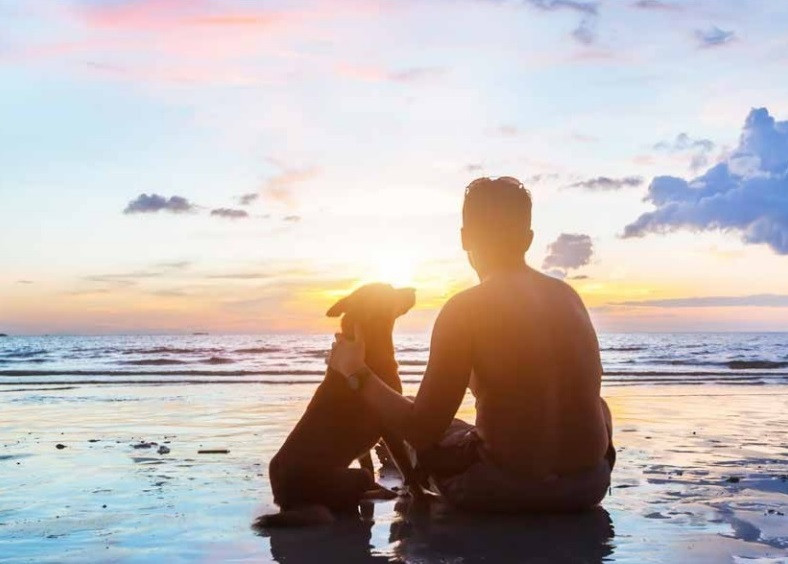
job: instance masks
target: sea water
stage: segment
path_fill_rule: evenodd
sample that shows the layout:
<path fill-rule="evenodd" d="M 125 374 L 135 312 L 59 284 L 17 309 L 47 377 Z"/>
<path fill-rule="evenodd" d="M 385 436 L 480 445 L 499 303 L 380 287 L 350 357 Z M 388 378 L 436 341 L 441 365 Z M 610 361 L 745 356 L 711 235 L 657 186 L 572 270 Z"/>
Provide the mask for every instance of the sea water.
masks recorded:
<path fill-rule="evenodd" d="M 313 383 L 321 381 L 325 370 L 325 358 L 332 339 L 331 335 L 299 335 L 259 334 L 255 335 L 138 335 L 116 336 L 15 336 L 0 338 L 0 385 L 86 385 L 104 383 L 266 383 L 270 384 Z M 731 384 L 754 385 L 788 383 L 788 333 L 612 333 L 599 335 L 605 385 L 702 384 Z M 418 383 L 427 364 L 429 336 L 424 334 L 405 334 L 395 336 L 396 354 L 403 383 Z"/>

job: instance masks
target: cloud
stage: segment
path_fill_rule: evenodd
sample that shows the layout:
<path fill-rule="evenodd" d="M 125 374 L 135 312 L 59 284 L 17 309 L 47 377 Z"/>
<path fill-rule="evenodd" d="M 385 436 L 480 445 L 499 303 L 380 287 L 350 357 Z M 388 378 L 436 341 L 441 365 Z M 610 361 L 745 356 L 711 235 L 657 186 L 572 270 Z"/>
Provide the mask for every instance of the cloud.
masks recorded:
<path fill-rule="evenodd" d="M 716 26 L 712 26 L 705 30 L 695 30 L 695 37 L 698 41 L 701 48 L 711 48 L 726 45 L 736 40 L 735 32 L 731 30 L 729 31 L 723 30 Z"/>
<path fill-rule="evenodd" d="M 568 270 L 576 269 L 589 263 L 593 252 L 593 245 L 590 236 L 583 234 L 574 234 L 562 233 L 556 240 L 548 245 L 547 249 L 548 253 L 543 262 L 542 267 L 549 275 L 560 278 L 566 277 Z"/>
<path fill-rule="evenodd" d="M 185 198 L 178 196 L 173 196 L 169 198 L 155 194 L 148 195 L 143 193 L 129 203 L 124 210 L 123 214 L 151 213 L 155 213 L 163 210 L 173 213 L 183 213 L 195 211 L 196 207 Z"/>
<path fill-rule="evenodd" d="M 715 146 L 714 142 L 708 139 L 699 138 L 695 139 L 691 138 L 687 133 L 679 133 L 673 141 L 662 141 L 655 144 L 653 149 L 671 152 L 678 152 L 692 150 L 696 149 L 708 152 L 712 150 Z"/>
<path fill-rule="evenodd" d="M 563 10 L 572 11 L 581 14 L 582 18 L 578 25 L 571 33 L 571 37 L 583 45 L 591 45 L 596 39 L 596 18 L 598 14 L 599 3 L 595 1 L 563 0 L 525 0 L 525 4 L 537 9 L 544 11 L 556 11 Z"/>
<path fill-rule="evenodd" d="M 591 45 L 596 39 L 596 20 L 591 18 L 583 18 L 576 28 L 571 33 L 571 35 L 575 40 L 584 45 Z"/>
<path fill-rule="evenodd" d="M 134 272 L 107 274 L 100 274 L 84 276 L 82 279 L 89 282 L 108 284 L 115 286 L 128 286 L 136 284 L 138 280 L 162 277 L 164 273 L 160 271 L 132 271 Z"/>
<path fill-rule="evenodd" d="M 314 41 L 325 47 L 347 41 L 347 25 L 363 30 L 380 19 L 383 8 L 380 2 L 224 2 L 213 0 L 75 0 L 71 2 L 24 3 L 39 6 L 29 12 L 35 16 L 46 14 L 48 20 L 62 22 L 65 32 L 52 34 L 26 34 L 7 46 L 0 39 L 0 59 L 10 58 L 24 63 L 54 59 L 66 68 L 81 66 L 90 73 L 109 80 L 131 81 L 148 86 L 194 85 L 269 86 L 290 83 L 294 74 L 321 72 L 325 66 L 325 52 L 313 53 L 303 47 Z M 293 71 L 296 57 L 300 61 L 298 70 Z"/>
<path fill-rule="evenodd" d="M 521 130 L 517 127 L 513 125 L 503 124 L 493 129 L 490 132 L 494 135 L 505 137 L 514 137 L 520 134 Z"/>
<path fill-rule="evenodd" d="M 246 206 L 250 205 L 256 201 L 259 197 L 259 193 L 249 193 L 239 196 L 238 199 L 239 205 Z"/>
<path fill-rule="evenodd" d="M 575 11 L 590 15 L 596 15 L 598 10 L 598 2 L 570 0 L 526 0 L 526 3 L 536 8 L 546 11 L 552 11 L 564 9 Z"/>
<path fill-rule="evenodd" d="M 644 236 L 649 233 L 666 233 L 680 229 L 737 231 L 745 243 L 766 244 L 779 254 L 788 254 L 788 121 L 776 122 L 764 107 L 752 110 L 746 119 L 737 147 L 721 162 L 708 169 L 704 174 L 689 181 L 677 177 L 661 176 L 654 178 L 650 185 L 645 199 L 656 206 L 655 210 L 645 213 L 625 228 L 623 236 L 627 238 Z"/>
<path fill-rule="evenodd" d="M 160 297 L 186 297 L 190 295 L 186 290 L 178 289 L 159 289 L 146 292 L 145 294 Z"/>
<path fill-rule="evenodd" d="M 172 270 L 183 270 L 188 268 L 192 266 L 192 261 L 181 260 L 183 261 L 174 261 L 157 263 L 155 266 L 159 268 L 167 269 Z"/>
<path fill-rule="evenodd" d="M 619 178 L 614 178 L 603 176 L 598 177 L 576 182 L 567 186 L 567 188 L 578 188 L 596 191 L 603 191 L 618 190 L 627 187 L 637 187 L 643 184 L 644 178 L 637 176 L 630 176 Z"/>
<path fill-rule="evenodd" d="M 274 274 L 267 272 L 233 272 L 227 273 L 215 274 L 206 276 L 207 279 L 222 279 L 245 280 L 257 280 L 270 279 L 274 277 Z"/>
<path fill-rule="evenodd" d="M 115 79 L 157 84 L 163 83 L 192 84 L 255 84 L 275 82 L 283 78 L 272 63 L 266 66 L 272 69 L 265 73 L 245 62 L 246 58 L 266 53 L 273 59 L 283 59 L 288 55 L 285 46 L 293 36 L 303 37 L 311 31 L 314 21 L 338 17 L 320 3 L 310 9 L 293 6 L 278 8 L 266 4 L 219 2 L 208 0 L 118 0 L 104 1 L 88 0 L 73 2 L 57 3 L 58 8 L 51 10 L 53 16 L 65 19 L 68 26 L 79 30 L 80 36 L 72 40 L 31 37 L 14 49 L 14 57 L 23 60 L 66 57 L 84 62 L 100 53 L 101 61 L 89 61 L 85 68 L 92 72 Z M 348 8 L 331 4 L 334 12 L 347 12 Z"/>
<path fill-rule="evenodd" d="M 99 28 L 148 31 L 153 30 L 171 32 L 182 28 L 201 27 L 226 27 L 235 28 L 239 27 L 270 28 L 282 23 L 283 14 L 272 11 L 216 12 L 208 2 L 201 0 L 191 2 L 160 0 L 121 1 L 110 2 L 83 2 L 79 4 L 75 13 L 83 18 L 86 23 L 93 27 Z"/>
<path fill-rule="evenodd" d="M 241 219 L 248 218 L 249 214 L 245 210 L 226 208 L 219 208 L 211 210 L 210 215 L 212 216 L 230 219 Z"/>
<path fill-rule="evenodd" d="M 287 222 L 296 223 L 301 221 L 301 216 L 297 215 L 288 215 L 283 218 L 283 221 Z"/>
<path fill-rule="evenodd" d="M 684 8 L 678 4 L 670 2 L 666 2 L 661 0 L 639 0 L 631 5 L 635 8 L 646 10 L 678 11 Z"/>
<path fill-rule="evenodd" d="M 395 71 L 377 66 L 367 65 L 368 66 L 340 64 L 336 66 L 336 70 L 339 75 L 368 82 L 383 82 L 412 83 L 436 79 L 446 74 L 447 69 L 443 67 L 410 67 Z"/>
<path fill-rule="evenodd" d="M 27 285 L 34 284 L 34 282 L 30 280 L 26 280 L 22 279 L 24 280 L 19 280 L 18 279 L 17 284 Z"/>
<path fill-rule="evenodd" d="M 571 134 L 571 138 L 575 141 L 583 143 L 595 143 L 599 141 L 599 138 L 595 136 L 581 133 L 575 133 L 577 132 Z"/>
<path fill-rule="evenodd" d="M 390 80 L 397 82 L 412 82 L 424 80 L 428 80 L 438 78 L 446 74 L 447 69 L 440 67 L 415 67 L 389 73 Z"/>
<path fill-rule="evenodd" d="M 610 305 L 622 306 L 676 308 L 693 307 L 788 307 L 788 295 L 782 294 L 756 294 L 754 295 L 732 296 L 716 296 L 658 299 L 650 300 L 615 302 Z"/>
<path fill-rule="evenodd" d="M 263 186 L 263 192 L 268 199 L 283 204 L 288 207 L 295 207 L 295 201 L 292 191 L 293 186 L 310 180 L 317 176 L 320 172 L 320 168 L 312 166 L 298 169 L 293 169 L 282 167 L 284 170 L 280 173 L 270 178 Z M 279 162 L 269 158 L 272 163 L 282 166 Z"/>
<path fill-rule="evenodd" d="M 668 141 L 661 141 L 652 146 L 655 150 L 672 154 L 690 154 L 690 167 L 693 172 L 708 164 L 708 155 L 715 147 L 714 142 L 708 139 L 701 138 L 693 139 L 686 133 L 681 132 L 674 140 Z"/>
<path fill-rule="evenodd" d="M 533 184 L 537 184 L 543 181 L 556 181 L 559 177 L 559 173 L 539 173 L 523 177 L 521 180 L 526 187 Z"/>
<path fill-rule="evenodd" d="M 148 269 L 117 273 L 97 274 L 83 276 L 82 280 L 93 283 L 103 284 L 118 288 L 123 287 L 135 286 L 139 281 L 153 279 L 162 278 L 173 275 L 177 271 L 183 271 L 189 269 L 192 265 L 192 261 L 170 261 L 166 262 L 157 263 Z"/>

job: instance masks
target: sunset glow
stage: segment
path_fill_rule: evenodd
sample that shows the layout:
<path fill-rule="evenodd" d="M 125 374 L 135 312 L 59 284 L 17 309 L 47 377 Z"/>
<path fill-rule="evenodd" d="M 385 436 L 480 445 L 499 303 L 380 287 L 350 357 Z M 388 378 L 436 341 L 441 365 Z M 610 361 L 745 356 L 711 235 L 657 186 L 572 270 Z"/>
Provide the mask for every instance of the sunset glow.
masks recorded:
<path fill-rule="evenodd" d="M 732 1 L 690 4 L 655 2 L 588 3 L 578 2 L 181 2 L 72 0 L 68 2 L 0 3 L 8 34 L 1 45 L 0 222 L 0 333 L 58 333 L 323 331 L 333 325 L 321 315 L 333 300 L 363 283 L 377 280 L 417 288 L 418 302 L 401 327 L 424 332 L 447 297 L 477 281 L 458 240 L 464 186 L 477 176 L 517 175 L 533 193 L 535 238 L 527 262 L 568 282 L 582 295 L 599 330 L 785 330 L 788 326 L 788 229 L 784 217 L 788 184 L 781 171 L 788 106 L 784 22 L 787 6 L 772 1 L 752 10 Z M 708 175 L 721 162 L 733 176 L 716 186 Z"/>

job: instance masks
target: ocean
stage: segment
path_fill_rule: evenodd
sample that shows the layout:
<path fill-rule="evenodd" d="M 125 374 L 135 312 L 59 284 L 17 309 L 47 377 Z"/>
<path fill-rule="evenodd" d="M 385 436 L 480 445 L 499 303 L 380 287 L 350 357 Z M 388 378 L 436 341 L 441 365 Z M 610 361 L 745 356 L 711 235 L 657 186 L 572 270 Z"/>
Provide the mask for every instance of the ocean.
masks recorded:
<path fill-rule="evenodd" d="M 325 369 L 324 360 L 332 339 L 331 335 L 140 335 L 118 336 L 12 336 L 0 338 L 0 387 L 26 385 L 156 384 L 243 383 L 286 384 L 321 382 Z M 788 383 L 788 333 L 611 333 L 599 335 L 605 386 L 679 384 L 720 384 L 763 385 Z M 419 383 L 427 361 L 429 338 L 424 334 L 395 335 L 401 379 L 406 383 Z"/>
<path fill-rule="evenodd" d="M 785 439 L 788 426 L 788 333 L 728 334 L 601 334 L 600 341 L 605 374 L 602 393 L 613 414 L 617 459 L 609 494 L 589 519 L 572 516 L 468 516 L 434 504 L 428 514 L 402 498 L 365 505 L 358 519 L 342 519 L 327 527 L 254 531 L 249 527 L 258 516 L 275 511 L 267 466 L 305 410 L 325 369 L 324 360 L 332 335 L 55 336 L 0 337 L 0 562 L 457 562 L 742 562 L 784 563 L 788 542 L 788 450 Z M 407 393 L 414 393 L 428 357 L 427 335 L 396 335 L 397 353 Z M 456 416 L 471 423 L 476 415 L 473 397 L 467 393 Z M 384 485 L 401 485 L 396 474 L 378 474 Z"/>

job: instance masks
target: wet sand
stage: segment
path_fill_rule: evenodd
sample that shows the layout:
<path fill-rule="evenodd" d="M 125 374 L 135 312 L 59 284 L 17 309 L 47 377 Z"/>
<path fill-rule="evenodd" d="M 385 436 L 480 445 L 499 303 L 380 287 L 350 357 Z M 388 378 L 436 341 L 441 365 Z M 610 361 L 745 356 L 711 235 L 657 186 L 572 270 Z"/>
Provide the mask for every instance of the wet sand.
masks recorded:
<path fill-rule="evenodd" d="M 19 562 L 276 560 L 282 562 L 529 562 L 697 562 L 774 563 L 788 560 L 788 386 L 715 386 L 707 385 L 610 387 L 603 390 L 614 414 L 619 455 L 610 494 L 600 510 L 586 515 L 520 518 L 463 516 L 437 504 L 429 515 L 409 509 L 407 499 L 364 506 L 361 518 L 323 527 L 258 534 L 249 527 L 256 515 L 273 510 L 266 465 L 306 405 L 315 385 L 212 385 L 136 385 L 65 388 L 9 387 L 0 392 L 0 561 Z M 468 396 L 460 416 L 473 420 L 472 399 Z M 198 454 L 198 450 L 228 449 L 227 453 Z"/>

